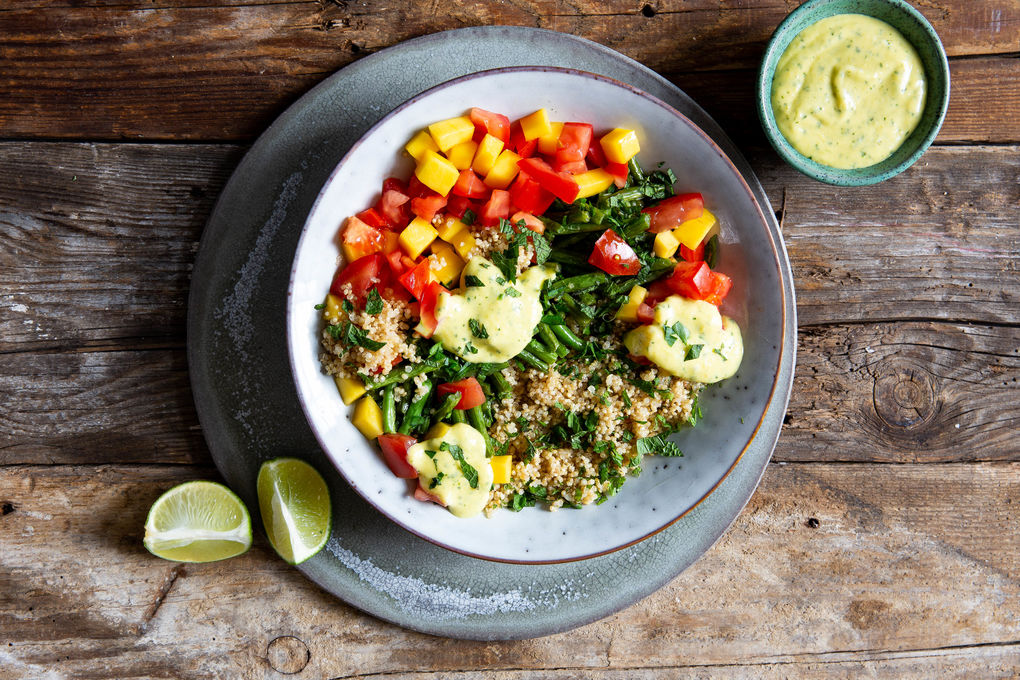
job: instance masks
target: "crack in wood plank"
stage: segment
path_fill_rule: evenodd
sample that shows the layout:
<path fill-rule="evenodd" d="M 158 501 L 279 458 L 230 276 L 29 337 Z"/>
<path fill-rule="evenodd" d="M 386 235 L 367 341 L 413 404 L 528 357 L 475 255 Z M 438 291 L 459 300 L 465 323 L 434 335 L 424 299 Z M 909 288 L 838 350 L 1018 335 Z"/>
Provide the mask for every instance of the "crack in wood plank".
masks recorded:
<path fill-rule="evenodd" d="M 139 633 L 144 632 L 163 604 L 171 590 L 179 578 L 185 574 L 185 566 L 182 564 L 175 564 L 170 570 L 159 586 L 154 600 L 145 614 L 139 625 Z"/>

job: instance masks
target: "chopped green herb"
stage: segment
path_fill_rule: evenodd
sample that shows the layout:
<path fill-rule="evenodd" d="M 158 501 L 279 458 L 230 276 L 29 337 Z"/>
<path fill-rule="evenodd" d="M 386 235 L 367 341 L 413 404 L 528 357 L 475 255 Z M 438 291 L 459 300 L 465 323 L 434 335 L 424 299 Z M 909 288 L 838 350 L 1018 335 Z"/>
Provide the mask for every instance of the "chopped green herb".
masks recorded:
<path fill-rule="evenodd" d="M 475 213 L 470 209 L 465 211 L 465 212 L 461 218 L 461 220 L 464 224 L 469 226 L 473 224 L 476 218 Z"/>
<path fill-rule="evenodd" d="M 725 362 L 727 359 L 726 355 L 722 352 L 720 348 L 716 347 L 717 348 L 713 348 L 713 353 L 718 354 L 716 355 L 720 356 Z"/>
<path fill-rule="evenodd" d="M 639 455 L 657 454 L 662 456 L 677 457 L 683 455 L 678 446 L 673 442 L 668 441 L 663 433 L 649 437 L 636 439 L 636 450 Z"/>
<path fill-rule="evenodd" d="M 505 294 L 510 297 L 517 298 L 521 297 L 522 295 L 517 289 L 512 287 L 508 287 L 505 291 Z"/>
<path fill-rule="evenodd" d="M 318 303 L 320 304 L 316 304 L 314 307 L 315 310 L 322 310 L 325 308 L 325 304 L 323 303 Z"/>
<path fill-rule="evenodd" d="M 349 300 L 345 299 L 341 303 L 341 308 L 345 313 L 350 314 L 354 312 L 354 306 Z"/>
<path fill-rule="evenodd" d="M 465 353 L 472 354 L 477 354 L 478 352 L 477 348 L 476 348 L 469 342 L 465 342 L 464 349 Z"/>
<path fill-rule="evenodd" d="M 343 324 L 327 326 L 328 331 L 332 337 L 348 346 L 361 346 L 371 351 L 377 351 L 386 345 L 386 343 L 376 341 L 368 337 L 368 332 L 349 322 L 344 322 Z"/>
<path fill-rule="evenodd" d="M 440 484 L 445 476 L 444 472 L 438 472 L 436 476 L 432 479 L 429 485 L 429 489 L 433 489 L 439 484 Z"/>
<path fill-rule="evenodd" d="M 682 322 L 678 321 L 670 326 L 664 326 L 663 331 L 665 340 L 668 346 L 672 347 L 677 340 L 686 343 L 688 339 L 689 335 L 688 331 Z"/>
<path fill-rule="evenodd" d="M 469 328 L 474 336 L 480 339 L 486 339 L 490 337 L 484 325 L 476 319 L 472 318 L 468 322 Z"/>
<path fill-rule="evenodd" d="M 484 282 L 476 276 L 472 275 L 465 275 L 465 287 L 484 287 Z"/>
<path fill-rule="evenodd" d="M 377 288 L 373 288 L 367 293 L 365 310 L 367 314 L 376 315 L 382 312 L 383 308 L 383 303 Z"/>
<path fill-rule="evenodd" d="M 461 471 L 471 488 L 477 489 L 479 480 L 477 470 L 465 460 L 462 448 L 455 444 L 450 444 L 444 440 L 440 445 L 440 449 L 448 451 L 453 459 L 458 463 Z"/>
<path fill-rule="evenodd" d="M 623 400 L 626 406 L 629 408 L 633 406 L 631 399 L 626 391 L 622 391 L 621 394 Z"/>
<path fill-rule="evenodd" d="M 704 345 L 702 344 L 694 344 L 688 346 L 685 356 L 685 362 L 699 357 Z"/>

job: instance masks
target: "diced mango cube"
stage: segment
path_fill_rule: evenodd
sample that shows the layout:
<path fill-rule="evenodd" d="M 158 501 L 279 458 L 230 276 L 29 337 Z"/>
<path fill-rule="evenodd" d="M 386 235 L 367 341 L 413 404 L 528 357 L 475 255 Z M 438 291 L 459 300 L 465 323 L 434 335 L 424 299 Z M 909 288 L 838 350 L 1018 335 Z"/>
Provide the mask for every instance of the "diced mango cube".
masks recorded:
<path fill-rule="evenodd" d="M 353 425 L 368 439 L 374 439 L 384 433 L 383 424 L 383 415 L 381 410 L 371 396 L 366 394 L 356 403 L 351 420 Z"/>
<path fill-rule="evenodd" d="M 480 141 L 472 163 L 472 168 L 475 172 L 483 177 L 489 173 L 500 154 L 503 150 L 504 144 L 502 140 L 490 134 L 486 133 L 482 140 Z"/>
<path fill-rule="evenodd" d="M 657 257 L 664 258 L 668 258 L 672 257 L 678 248 L 680 243 L 671 231 L 664 231 L 655 235 L 653 246 L 653 251 Z"/>
<path fill-rule="evenodd" d="M 550 122 L 550 133 L 539 137 L 538 142 L 538 149 L 541 153 L 548 154 L 555 154 L 558 148 L 559 137 L 562 131 L 564 122 Z"/>
<path fill-rule="evenodd" d="M 443 422 L 437 422 L 425 433 L 424 439 L 431 439 L 442 438 L 451 428 L 451 426 Z"/>
<path fill-rule="evenodd" d="M 525 140 L 529 141 L 551 134 L 551 127 L 547 110 L 543 108 L 520 119 L 521 130 L 524 136 Z"/>
<path fill-rule="evenodd" d="M 475 127 L 469 116 L 460 116 L 431 124 L 427 129 L 441 152 L 445 152 L 455 146 L 471 139 L 475 131 Z"/>
<path fill-rule="evenodd" d="M 626 163 L 641 150 L 636 132 L 631 129 L 616 128 L 602 137 L 600 143 L 608 161 L 615 163 Z"/>
<path fill-rule="evenodd" d="M 388 254 L 393 252 L 399 248 L 399 236 L 395 231 L 385 230 L 382 233 L 382 241 L 383 243 L 381 251 L 384 254 Z"/>
<path fill-rule="evenodd" d="M 452 245 L 462 259 L 467 260 L 475 245 L 475 240 L 469 228 L 465 228 L 445 239 L 444 240 Z"/>
<path fill-rule="evenodd" d="M 339 391 L 344 404 L 349 405 L 365 394 L 367 390 L 362 380 L 358 377 L 350 378 L 346 377 L 334 376 L 334 380 Z"/>
<path fill-rule="evenodd" d="M 466 225 L 459 219 L 452 215 L 445 215 L 436 226 L 439 238 L 449 242 L 451 237 L 460 231 L 466 228 Z"/>
<path fill-rule="evenodd" d="M 407 152 L 418 162 L 425 151 L 439 152 L 439 148 L 428 131 L 422 130 L 412 137 L 410 141 L 404 147 Z"/>
<path fill-rule="evenodd" d="M 400 234 L 398 239 L 401 246 L 407 255 L 413 259 L 418 257 L 427 248 L 431 245 L 438 235 L 436 229 L 428 222 L 416 216 L 411 222 Z"/>
<path fill-rule="evenodd" d="M 454 166 L 459 170 L 464 170 L 470 168 L 474 159 L 478 145 L 479 144 L 470 139 L 461 143 L 448 150 L 447 157 Z"/>
<path fill-rule="evenodd" d="M 597 168 L 572 176 L 579 187 L 577 198 L 585 198 L 599 193 L 603 191 L 613 184 L 614 180 L 613 176 L 603 169 Z"/>
<path fill-rule="evenodd" d="M 714 215 L 709 210 L 705 209 L 700 217 L 685 221 L 672 231 L 673 236 L 681 243 L 688 248 L 695 250 L 717 221 Z"/>
<path fill-rule="evenodd" d="M 485 175 L 484 182 L 487 186 L 496 189 L 506 189 L 510 184 L 519 172 L 518 163 L 520 156 L 508 149 L 504 149 L 499 155 L 489 172 Z"/>
<path fill-rule="evenodd" d="M 341 315 L 341 298 L 333 294 L 327 294 L 323 309 L 323 319 L 331 324 L 335 324 L 339 323 Z"/>
<path fill-rule="evenodd" d="M 443 240 L 432 243 L 432 254 L 429 258 L 430 262 L 430 269 L 435 279 L 445 284 L 450 284 L 458 279 L 465 264 L 453 246 Z"/>
<path fill-rule="evenodd" d="M 493 483 L 498 484 L 506 484 L 510 482 L 511 476 L 511 471 L 512 455 L 501 455 L 499 456 L 494 456 L 489 460 L 493 471 Z"/>
<path fill-rule="evenodd" d="M 447 159 L 435 152 L 424 151 L 415 169 L 415 174 L 419 180 L 429 188 L 443 196 L 447 196 L 459 178 L 459 170 Z"/>
<path fill-rule="evenodd" d="M 628 299 L 619 309 L 616 314 L 616 318 L 624 321 L 635 322 L 638 320 L 637 315 L 638 308 L 644 301 L 647 295 L 647 290 L 641 286 L 636 285 L 629 290 Z"/>

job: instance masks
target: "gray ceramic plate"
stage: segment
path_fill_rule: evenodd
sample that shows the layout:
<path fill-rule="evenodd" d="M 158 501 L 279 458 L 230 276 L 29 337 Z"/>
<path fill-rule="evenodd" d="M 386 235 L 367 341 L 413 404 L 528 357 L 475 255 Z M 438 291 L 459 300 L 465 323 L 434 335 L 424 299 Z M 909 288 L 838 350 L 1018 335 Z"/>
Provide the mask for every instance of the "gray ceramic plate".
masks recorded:
<path fill-rule="evenodd" d="M 255 478 L 261 461 L 288 454 L 316 464 L 331 486 L 335 525 L 327 548 L 300 568 L 327 590 L 362 610 L 404 627 L 443 636 L 483 639 L 534 637 L 559 632 L 602 618 L 648 595 L 676 576 L 714 543 L 741 510 L 760 479 L 778 437 L 792 381 L 796 325 L 791 277 L 779 230 L 768 209 L 769 237 L 780 258 L 785 337 L 773 350 L 780 353 L 777 386 L 753 440 L 732 472 L 705 501 L 665 531 L 622 551 L 580 562 L 550 565 L 514 565 L 477 560 L 438 548 L 394 525 L 351 490 L 334 471 L 307 426 L 292 383 L 286 354 L 285 313 L 288 276 L 300 229 L 324 181 L 348 148 L 376 121 L 401 102 L 441 82 L 487 68 L 521 65 L 557 65 L 608 75 L 653 94 L 680 110 L 710 135 L 738 166 L 763 207 L 769 203 L 749 167 L 716 124 L 682 92 L 643 66 L 595 43 L 552 32 L 529 28 L 489 27 L 458 30 L 417 39 L 362 59 L 321 83 L 285 112 L 251 149 L 225 188 L 206 229 L 195 267 L 189 310 L 189 364 L 199 416 L 215 462 L 226 479 L 250 507 L 256 507 Z"/>

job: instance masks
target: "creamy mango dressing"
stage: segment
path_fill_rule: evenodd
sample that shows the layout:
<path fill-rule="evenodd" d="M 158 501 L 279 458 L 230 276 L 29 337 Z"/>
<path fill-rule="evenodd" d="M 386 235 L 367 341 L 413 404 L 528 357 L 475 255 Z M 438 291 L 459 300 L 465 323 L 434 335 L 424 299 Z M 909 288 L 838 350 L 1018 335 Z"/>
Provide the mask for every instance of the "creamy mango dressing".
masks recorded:
<path fill-rule="evenodd" d="M 743 353 L 741 332 L 736 322 L 721 315 L 716 306 L 704 301 L 697 301 L 673 295 L 660 302 L 655 308 L 654 323 L 641 326 L 625 334 L 624 343 L 631 354 L 646 357 L 668 373 L 693 382 L 714 383 L 734 375 L 739 367 Z"/>
<path fill-rule="evenodd" d="M 444 347 L 467 361 L 475 363 L 507 361 L 521 352 L 531 339 L 543 313 L 539 296 L 543 282 L 555 276 L 555 267 L 551 265 L 530 267 L 520 275 L 515 283 L 505 280 L 501 271 L 484 257 L 474 257 L 466 265 L 462 273 L 462 287 L 454 293 L 441 295 L 436 308 L 437 326 L 433 335 Z"/>
<path fill-rule="evenodd" d="M 772 85 L 771 102 L 777 125 L 790 144 L 807 157 L 830 167 L 845 169 L 867 167 L 888 158 L 917 126 L 925 105 L 926 85 L 923 66 L 915 49 L 900 33 L 884 22 L 860 14 L 840 14 L 823 19 L 805 29 L 795 37 L 778 61 Z"/>
<path fill-rule="evenodd" d="M 460 423 L 454 425 L 442 436 L 417 443 L 410 447 L 407 454 L 408 462 L 419 472 L 419 482 L 423 489 L 442 500 L 450 512 L 458 517 L 469 517 L 479 514 L 489 501 L 493 482 L 493 471 L 486 454 L 485 442 L 481 433 L 470 425 Z"/>

